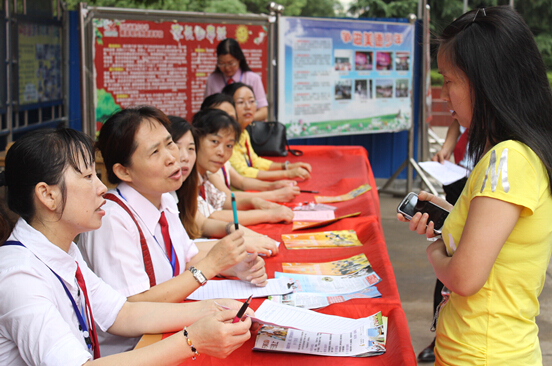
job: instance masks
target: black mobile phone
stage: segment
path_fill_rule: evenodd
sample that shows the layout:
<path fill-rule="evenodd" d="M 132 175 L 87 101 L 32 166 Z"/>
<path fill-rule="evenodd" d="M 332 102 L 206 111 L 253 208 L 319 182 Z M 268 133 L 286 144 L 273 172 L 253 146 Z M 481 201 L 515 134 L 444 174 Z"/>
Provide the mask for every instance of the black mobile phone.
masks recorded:
<path fill-rule="evenodd" d="M 429 201 L 422 201 L 418 200 L 418 195 L 411 191 L 402 201 L 397 208 L 397 212 L 402 214 L 409 220 L 418 212 L 429 214 L 428 222 L 433 221 L 435 233 L 440 234 L 445 220 L 449 213 L 447 210 Z"/>

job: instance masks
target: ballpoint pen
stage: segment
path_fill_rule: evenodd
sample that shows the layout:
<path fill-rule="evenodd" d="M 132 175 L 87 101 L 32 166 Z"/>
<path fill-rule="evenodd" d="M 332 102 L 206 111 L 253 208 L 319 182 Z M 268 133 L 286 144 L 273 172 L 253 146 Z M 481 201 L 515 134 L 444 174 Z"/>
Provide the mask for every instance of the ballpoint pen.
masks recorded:
<path fill-rule="evenodd" d="M 319 192 L 320 191 L 308 190 L 300 190 L 301 193 L 309 193 L 318 194 Z"/>
<path fill-rule="evenodd" d="M 236 203 L 234 193 L 231 193 L 231 198 L 233 214 L 234 220 L 235 230 L 238 230 L 239 228 L 237 213 Z"/>
<path fill-rule="evenodd" d="M 252 294 L 242 306 L 239 310 L 235 318 L 234 318 L 232 323 L 234 323 L 239 322 L 245 313 L 251 301 L 252 297 Z"/>

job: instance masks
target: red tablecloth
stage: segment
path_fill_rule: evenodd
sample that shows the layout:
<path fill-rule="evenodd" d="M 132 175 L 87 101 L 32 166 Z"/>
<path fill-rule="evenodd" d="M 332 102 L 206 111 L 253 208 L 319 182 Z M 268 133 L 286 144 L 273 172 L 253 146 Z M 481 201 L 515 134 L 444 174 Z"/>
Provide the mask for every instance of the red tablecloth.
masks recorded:
<path fill-rule="evenodd" d="M 303 189 L 320 191 L 318 195 L 331 196 L 344 194 L 366 183 L 372 186 L 371 190 L 349 201 L 330 204 L 338 207 L 336 216 L 361 211 L 361 216 L 343 219 L 325 227 L 301 230 L 307 232 L 354 229 L 364 246 L 360 247 L 302 250 L 287 250 L 282 242 L 278 256 L 265 259 L 269 278 L 273 277 L 275 271 L 282 271 L 281 262 L 324 262 L 346 258 L 361 253 L 365 254 L 382 281 L 376 285 L 383 297 L 374 299 L 356 299 L 332 305 L 318 311 L 323 313 L 353 318 L 365 317 L 380 311 L 389 318 L 386 354 L 368 358 L 338 357 L 326 357 L 297 354 L 252 351 L 256 334 L 240 348 L 224 360 L 202 355 L 195 361 L 190 360 L 184 364 L 203 365 L 277 365 L 296 364 L 324 366 L 346 365 L 416 365 L 415 355 L 411 343 L 406 317 L 401 305 L 394 274 L 388 255 L 381 225 L 379 202 L 376 186 L 365 149 L 358 146 L 296 146 L 292 147 L 303 151 L 304 155 L 300 157 L 289 155 L 285 158 L 270 158 L 276 161 L 302 161 L 310 163 L 313 168 L 311 179 L 298 184 Z M 281 234 L 291 233 L 292 224 L 263 224 L 249 227 L 254 230 L 265 234 L 281 242 Z M 302 193 L 294 202 L 310 201 L 314 200 L 314 194 Z M 251 307 L 255 311 L 265 299 L 253 299 Z"/>

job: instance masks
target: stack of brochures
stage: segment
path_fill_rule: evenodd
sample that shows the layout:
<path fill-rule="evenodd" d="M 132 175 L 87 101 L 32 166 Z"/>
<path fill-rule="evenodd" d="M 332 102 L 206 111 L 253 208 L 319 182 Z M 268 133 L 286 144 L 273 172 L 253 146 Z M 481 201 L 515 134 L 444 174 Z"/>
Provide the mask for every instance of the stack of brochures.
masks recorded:
<path fill-rule="evenodd" d="M 356 357 L 365 357 L 383 354 L 386 350 L 387 318 L 379 312 L 368 317 L 359 319 L 353 319 L 317 313 L 309 310 L 290 307 L 265 301 L 256 312 L 254 320 L 265 324 L 259 329 L 253 350 L 266 351 L 300 353 L 325 356 Z"/>
<path fill-rule="evenodd" d="M 288 287 L 293 288 L 293 293 L 285 294 L 276 294 L 269 296 L 269 300 L 282 304 L 309 309 L 319 308 L 357 298 L 369 298 L 382 297 L 375 285 L 382 280 L 373 270 L 365 255 L 362 254 L 345 259 L 326 263 L 283 263 L 284 273 L 275 271 L 275 278 L 280 280 L 284 278 L 288 280 Z"/>

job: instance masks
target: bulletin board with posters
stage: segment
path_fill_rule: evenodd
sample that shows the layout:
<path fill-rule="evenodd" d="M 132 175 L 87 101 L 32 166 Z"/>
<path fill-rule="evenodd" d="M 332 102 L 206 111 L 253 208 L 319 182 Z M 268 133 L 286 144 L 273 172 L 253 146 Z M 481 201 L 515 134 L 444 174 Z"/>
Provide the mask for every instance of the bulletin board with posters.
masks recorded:
<path fill-rule="evenodd" d="M 61 22 L 52 21 L 52 22 L 39 23 L 24 19 L 19 19 L 17 23 L 17 55 L 18 97 L 19 109 L 32 108 L 41 102 L 42 106 L 46 102 L 61 102 L 62 98 L 62 29 Z"/>
<path fill-rule="evenodd" d="M 411 103 L 414 53 L 414 25 L 407 23 L 343 19 L 339 20 L 292 17 L 281 17 L 279 22 L 278 75 L 278 120 L 286 125 L 288 138 L 325 137 L 337 135 L 388 132 L 393 132 L 410 129 L 412 122 L 412 107 Z"/>
<path fill-rule="evenodd" d="M 155 106 L 168 115 L 177 115 L 190 120 L 194 113 L 198 111 L 204 98 L 206 80 L 216 67 L 216 48 L 219 42 L 227 38 L 233 38 L 237 40 L 252 70 L 260 75 L 266 89 L 267 85 L 269 25 L 267 17 L 257 17 L 254 22 L 250 19 L 237 17 L 231 20 L 203 13 L 169 12 L 148 11 L 141 14 L 137 11 L 125 15 L 123 9 L 103 8 L 108 10 L 103 12 L 96 9 L 91 23 L 93 32 L 92 43 L 94 76 L 92 90 L 94 94 L 95 126 L 96 131 L 100 129 L 103 122 L 113 113 L 119 109 L 144 104 Z"/>

